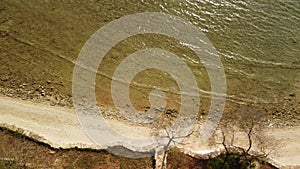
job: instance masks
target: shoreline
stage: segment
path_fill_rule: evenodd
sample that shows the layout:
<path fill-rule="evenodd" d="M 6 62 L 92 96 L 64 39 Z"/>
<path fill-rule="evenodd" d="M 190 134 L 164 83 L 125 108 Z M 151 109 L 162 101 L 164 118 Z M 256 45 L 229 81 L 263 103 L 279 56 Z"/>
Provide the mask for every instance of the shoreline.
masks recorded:
<path fill-rule="evenodd" d="M 58 107 L 52 107 L 26 101 L 4 97 L 0 97 L 0 106 L 1 104 L 0 113 L 0 126 L 24 135 L 38 141 L 49 145 L 53 148 L 63 149 L 76 148 L 102 150 L 106 147 L 97 147 L 85 134 L 81 129 L 75 113 L 71 109 Z M 297 132 L 300 133 L 300 128 L 298 127 L 288 129 L 284 128 L 269 129 L 270 133 L 274 135 L 278 138 L 282 137 L 285 141 L 286 146 L 282 148 L 288 153 L 280 155 L 283 157 L 276 157 L 276 154 L 270 156 L 274 160 L 269 162 L 276 167 L 284 167 L 299 166 L 300 164 L 296 160 L 300 161 L 300 154 L 297 154 L 297 149 L 300 149 L 300 145 L 296 143 L 300 142 L 300 137 L 297 137 Z M 192 148 L 188 146 L 184 147 L 186 154 L 197 156 L 197 153 L 187 151 Z M 209 148 L 197 145 L 192 145 L 193 149 L 201 150 L 201 148 Z M 55 122 L 51 119 L 61 119 Z M 287 163 L 286 166 L 282 162 Z M 191 141 L 195 141 L 192 138 Z M 203 157 L 208 155 L 203 155 Z"/>
<path fill-rule="evenodd" d="M 299 126 L 300 116 L 298 116 L 298 112 L 300 109 L 300 103 L 298 98 L 294 95 L 290 96 L 286 96 L 282 102 L 274 103 L 252 103 L 258 108 L 265 114 L 268 120 L 263 122 L 263 127 L 268 128 L 291 128 Z M 47 94 L 42 96 L 38 89 L 38 94 L 33 96 L 32 94 L 37 92 L 29 90 L 24 90 L 24 88 L 10 89 L 12 88 L 4 88 L 0 87 L 0 97 L 5 97 L 19 100 L 24 101 L 28 101 L 46 106 L 53 107 L 59 107 L 69 109 L 73 109 L 72 97 L 68 95 L 50 93 L 50 95 Z M 241 107 L 249 105 L 247 103 L 243 104 L 227 98 L 226 103 L 227 101 L 223 115 L 233 113 L 237 111 Z M 110 118 L 124 120 L 116 111 L 113 105 L 108 105 L 101 103 L 100 104 L 98 99 L 98 106 L 103 107 L 103 110 L 106 110 L 113 114 L 111 117 L 104 115 L 108 119 Z M 204 119 L 207 115 L 206 108 L 201 110 L 198 120 L 202 120 L 202 115 Z"/>

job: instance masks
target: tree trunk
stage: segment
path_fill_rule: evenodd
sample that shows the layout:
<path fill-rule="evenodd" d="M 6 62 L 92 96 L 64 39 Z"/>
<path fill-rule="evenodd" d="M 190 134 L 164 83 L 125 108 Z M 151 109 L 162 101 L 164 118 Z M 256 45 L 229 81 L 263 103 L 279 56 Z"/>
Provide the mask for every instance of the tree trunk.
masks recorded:
<path fill-rule="evenodd" d="M 167 159 L 167 151 L 166 153 L 163 149 L 161 150 L 156 150 L 155 155 L 155 169 L 166 169 Z"/>

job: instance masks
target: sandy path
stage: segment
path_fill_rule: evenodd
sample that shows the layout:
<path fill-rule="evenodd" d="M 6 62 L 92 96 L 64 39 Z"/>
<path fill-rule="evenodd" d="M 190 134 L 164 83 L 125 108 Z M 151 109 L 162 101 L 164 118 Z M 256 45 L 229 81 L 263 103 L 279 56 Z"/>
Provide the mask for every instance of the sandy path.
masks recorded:
<path fill-rule="evenodd" d="M 107 147 L 96 146 L 86 135 L 81 128 L 75 112 L 71 109 L 52 107 L 21 100 L 4 97 L 0 97 L 0 126 L 9 128 L 46 143 L 53 147 L 58 148 L 60 147 L 65 148 L 69 148 L 74 147 L 103 149 Z M 266 133 L 273 136 L 276 138 L 281 140 L 281 145 L 276 148 L 280 154 L 276 153 L 270 154 L 271 161 L 277 166 L 281 166 L 281 168 L 300 168 L 300 127 L 296 128 L 286 129 L 269 129 Z M 191 154 L 205 154 L 212 151 L 212 147 L 205 143 L 200 145 L 196 140 L 196 138 L 192 138 L 186 141 L 193 144 L 187 144 L 184 148 Z M 139 135 L 143 133 L 145 137 L 149 136 L 150 130 L 142 127 L 138 128 L 139 133 L 136 133 L 136 128 L 124 124 L 120 125 L 118 121 L 111 121 L 111 124 L 116 127 L 116 129 L 120 128 L 134 134 Z"/>
<path fill-rule="evenodd" d="M 93 145 L 92 141 L 86 136 L 81 128 L 76 116 L 75 112 L 68 109 L 50 107 L 29 102 L 25 101 L 8 98 L 0 97 L 0 121 L 1 125 L 16 130 L 19 128 L 23 129 L 26 135 L 33 137 L 46 143 L 56 148 L 63 147 L 67 148 L 77 146 L 82 147 L 85 145 Z"/>

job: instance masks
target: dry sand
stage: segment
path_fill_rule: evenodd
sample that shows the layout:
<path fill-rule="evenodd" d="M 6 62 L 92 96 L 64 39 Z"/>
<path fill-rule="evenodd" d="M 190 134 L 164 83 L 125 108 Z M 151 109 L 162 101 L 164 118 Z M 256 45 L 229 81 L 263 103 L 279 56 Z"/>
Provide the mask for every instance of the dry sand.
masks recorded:
<path fill-rule="evenodd" d="M 42 142 L 46 143 L 55 148 L 68 148 L 77 147 L 81 148 L 104 149 L 108 147 L 96 145 L 83 131 L 77 118 L 76 112 L 74 110 L 70 109 L 48 106 L 12 98 L 4 97 L 0 97 L 0 126 L 19 132 Z M 272 164 L 281 168 L 296 168 L 300 167 L 300 127 L 293 127 L 295 128 L 267 129 L 266 131 L 267 135 L 270 135 L 279 140 L 281 145 L 277 145 L 276 150 L 269 155 L 269 160 Z M 187 153 L 194 156 L 200 156 L 204 157 L 212 154 L 216 154 L 221 147 L 216 145 L 210 145 L 208 142 L 200 144 L 197 137 L 191 136 L 184 142 L 191 143 L 180 147 Z M 128 133 L 132 133 L 132 137 L 140 136 L 147 137 L 151 135 L 151 131 L 149 128 L 132 126 L 116 121 L 109 121 L 119 132 L 128 131 Z M 243 138 L 242 134 L 235 134 L 240 137 L 241 146 L 243 146 Z"/>

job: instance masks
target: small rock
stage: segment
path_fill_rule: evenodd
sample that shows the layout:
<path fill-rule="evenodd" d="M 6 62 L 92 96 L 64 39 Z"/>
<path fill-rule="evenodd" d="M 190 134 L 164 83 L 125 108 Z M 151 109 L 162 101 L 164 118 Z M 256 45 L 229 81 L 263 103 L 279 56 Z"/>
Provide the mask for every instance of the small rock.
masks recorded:
<path fill-rule="evenodd" d="M 9 33 L 7 32 L 0 32 L 0 37 L 5 37 L 9 35 Z"/>
<path fill-rule="evenodd" d="M 43 90 L 41 90 L 41 96 L 45 96 L 45 91 Z"/>
<path fill-rule="evenodd" d="M 25 83 L 22 84 L 18 87 L 24 88 L 28 85 Z"/>
<path fill-rule="evenodd" d="M 273 127 L 273 123 L 271 123 L 267 126 L 270 128 L 272 128 Z"/>
<path fill-rule="evenodd" d="M 49 84 L 51 84 L 51 81 L 49 80 L 46 82 Z"/>
<path fill-rule="evenodd" d="M 177 111 L 174 109 L 169 109 L 166 111 L 166 115 L 169 115 L 173 117 L 177 117 L 176 116 Z"/>
<path fill-rule="evenodd" d="M 154 108 L 154 110 L 156 113 L 160 113 L 164 110 Z"/>
<path fill-rule="evenodd" d="M 2 79 L 1 80 L 3 81 L 7 81 L 11 78 L 9 76 L 5 76 L 0 78 Z"/>
<path fill-rule="evenodd" d="M 149 120 L 153 120 L 155 118 L 149 115 L 147 117 Z"/>
<path fill-rule="evenodd" d="M 290 93 L 289 96 L 291 97 L 295 97 L 296 95 L 296 93 Z"/>

